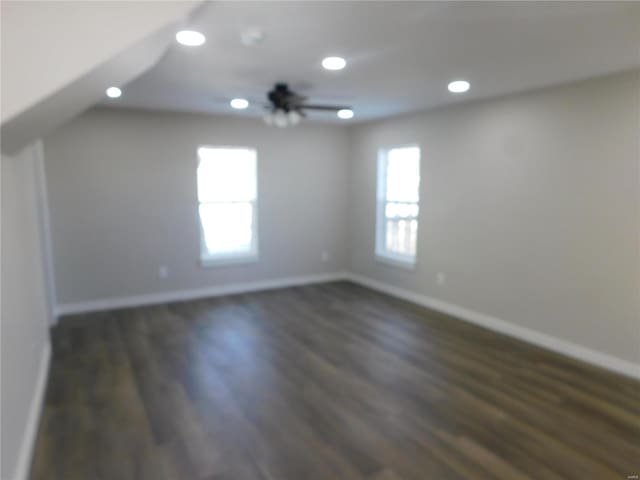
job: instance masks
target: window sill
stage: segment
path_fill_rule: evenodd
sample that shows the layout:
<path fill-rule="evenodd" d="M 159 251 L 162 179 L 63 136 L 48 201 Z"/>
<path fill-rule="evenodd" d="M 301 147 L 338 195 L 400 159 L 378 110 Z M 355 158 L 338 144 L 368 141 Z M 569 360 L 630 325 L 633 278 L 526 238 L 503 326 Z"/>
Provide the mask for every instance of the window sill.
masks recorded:
<path fill-rule="evenodd" d="M 384 264 L 393 266 L 401 268 L 407 270 L 415 270 L 416 266 L 415 260 L 411 261 L 411 260 L 398 259 L 398 258 L 376 253 L 375 258 L 376 261 Z"/>
<path fill-rule="evenodd" d="M 242 264 L 253 263 L 257 262 L 259 258 L 257 254 L 247 254 L 249 255 L 235 256 L 222 257 L 206 258 L 201 258 L 200 261 L 202 267 L 207 267 L 228 266 L 238 264 Z"/>

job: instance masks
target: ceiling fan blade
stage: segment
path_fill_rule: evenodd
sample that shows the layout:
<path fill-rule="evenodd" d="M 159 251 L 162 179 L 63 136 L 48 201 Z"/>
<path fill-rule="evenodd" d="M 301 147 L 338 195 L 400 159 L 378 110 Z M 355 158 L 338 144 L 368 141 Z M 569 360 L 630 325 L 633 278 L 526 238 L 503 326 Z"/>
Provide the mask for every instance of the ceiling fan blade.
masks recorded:
<path fill-rule="evenodd" d="M 351 107 L 347 106 L 341 106 L 321 105 L 307 104 L 303 104 L 298 107 L 300 108 L 310 110 L 336 111 L 342 110 L 345 109 L 351 109 Z"/>
<path fill-rule="evenodd" d="M 308 99 L 308 97 L 296 94 L 291 94 L 287 99 L 288 102 L 296 104 L 300 104 L 304 102 Z"/>

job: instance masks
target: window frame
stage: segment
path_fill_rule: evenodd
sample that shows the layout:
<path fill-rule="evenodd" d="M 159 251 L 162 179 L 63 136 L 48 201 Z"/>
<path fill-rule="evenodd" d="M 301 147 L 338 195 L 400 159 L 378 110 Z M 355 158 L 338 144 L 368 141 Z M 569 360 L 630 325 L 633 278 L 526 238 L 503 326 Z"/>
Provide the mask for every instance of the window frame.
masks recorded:
<path fill-rule="evenodd" d="M 416 267 L 418 255 L 418 243 L 420 220 L 420 187 L 422 179 L 420 178 L 418 184 L 418 214 L 414 217 L 410 217 L 409 220 L 415 219 L 417 223 L 416 240 L 416 251 L 414 256 L 401 254 L 387 250 L 386 245 L 386 205 L 389 203 L 408 203 L 412 204 L 415 202 L 391 202 L 387 200 L 386 195 L 387 171 L 388 155 L 391 150 L 407 148 L 417 148 L 419 153 L 418 162 L 418 169 L 420 174 L 422 159 L 422 148 L 417 142 L 383 147 L 378 149 L 378 153 L 376 175 L 376 208 L 375 231 L 375 250 L 374 255 L 376 260 L 387 264 L 412 270 Z"/>
<path fill-rule="evenodd" d="M 255 262 L 259 260 L 258 235 L 258 201 L 259 197 L 258 166 L 258 152 L 256 147 L 250 146 L 226 145 L 218 145 L 200 144 L 196 151 L 196 190 L 197 220 L 199 225 L 200 239 L 200 262 L 203 267 L 211 267 Z M 255 198 L 251 201 L 202 202 L 199 201 L 198 182 L 198 170 L 201 160 L 199 153 L 200 149 L 246 150 L 253 151 L 255 156 Z M 250 203 L 252 207 L 252 236 L 250 248 L 248 252 L 234 252 L 218 254 L 211 254 L 206 247 L 206 240 L 203 223 L 200 217 L 200 206 L 203 204 L 231 204 L 238 203 L 243 204 Z"/>

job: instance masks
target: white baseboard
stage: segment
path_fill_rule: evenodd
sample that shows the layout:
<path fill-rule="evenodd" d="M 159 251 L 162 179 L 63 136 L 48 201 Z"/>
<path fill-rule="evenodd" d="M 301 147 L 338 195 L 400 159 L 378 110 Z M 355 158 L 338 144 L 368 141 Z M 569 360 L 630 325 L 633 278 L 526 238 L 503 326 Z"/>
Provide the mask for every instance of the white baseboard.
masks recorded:
<path fill-rule="evenodd" d="M 49 367 L 51 358 L 51 345 L 48 340 L 41 354 L 41 355 L 36 385 L 29 409 L 26 428 L 23 436 L 15 469 L 14 471 L 13 480 L 27 480 L 28 478 L 39 425 L 47 383 Z"/>
<path fill-rule="evenodd" d="M 488 315 L 394 286 L 352 273 L 337 272 L 304 276 L 299 276 L 186 290 L 166 292 L 58 305 L 56 309 L 56 316 L 122 308 L 134 307 L 171 302 L 281 288 L 342 280 L 347 280 L 428 308 L 448 314 L 460 319 L 522 340 L 579 360 L 631 377 L 640 379 L 640 365 L 601 352 Z"/>
<path fill-rule="evenodd" d="M 335 273 L 326 273 L 303 276 L 297 276 L 251 282 L 230 284 L 194 289 L 147 294 L 142 295 L 104 299 L 84 302 L 63 304 L 56 306 L 55 312 L 57 317 L 64 315 L 84 313 L 121 308 L 134 307 L 180 301 L 265 290 L 342 280 L 348 278 L 346 273 L 339 272 Z"/>
<path fill-rule="evenodd" d="M 403 289 L 359 275 L 349 273 L 346 278 L 353 282 L 434 310 L 445 313 L 460 319 L 519 339 L 556 352 L 633 378 L 640 379 L 640 364 L 633 363 L 577 344 L 487 315 L 420 294 Z"/>

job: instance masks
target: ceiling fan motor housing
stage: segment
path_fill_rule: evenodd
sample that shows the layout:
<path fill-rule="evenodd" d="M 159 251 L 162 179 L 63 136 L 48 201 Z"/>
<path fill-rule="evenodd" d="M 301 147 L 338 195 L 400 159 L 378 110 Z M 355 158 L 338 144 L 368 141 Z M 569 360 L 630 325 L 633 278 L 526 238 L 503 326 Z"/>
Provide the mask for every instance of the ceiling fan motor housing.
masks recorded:
<path fill-rule="evenodd" d="M 272 91 L 268 92 L 268 99 L 272 104 L 274 110 L 283 110 L 288 113 L 290 111 L 295 110 L 301 113 L 301 104 L 306 98 L 298 95 L 291 91 L 286 83 L 277 83 Z"/>

